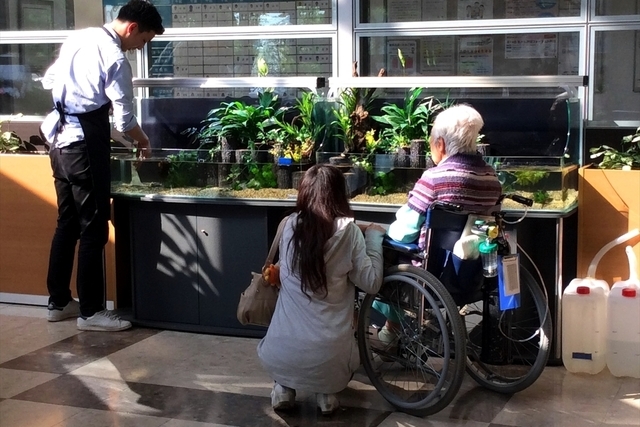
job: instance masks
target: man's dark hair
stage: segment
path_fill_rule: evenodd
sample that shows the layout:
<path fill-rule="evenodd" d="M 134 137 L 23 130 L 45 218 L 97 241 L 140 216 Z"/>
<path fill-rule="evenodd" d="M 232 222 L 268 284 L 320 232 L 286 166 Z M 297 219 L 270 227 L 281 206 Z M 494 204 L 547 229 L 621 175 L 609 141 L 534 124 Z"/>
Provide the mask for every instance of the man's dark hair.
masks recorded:
<path fill-rule="evenodd" d="M 137 23 L 140 32 L 144 32 L 153 31 L 156 35 L 160 35 L 164 33 L 164 28 L 162 25 L 162 18 L 154 5 L 148 1 L 144 0 L 131 0 L 120 9 L 117 18 L 119 21 L 133 22 Z"/>

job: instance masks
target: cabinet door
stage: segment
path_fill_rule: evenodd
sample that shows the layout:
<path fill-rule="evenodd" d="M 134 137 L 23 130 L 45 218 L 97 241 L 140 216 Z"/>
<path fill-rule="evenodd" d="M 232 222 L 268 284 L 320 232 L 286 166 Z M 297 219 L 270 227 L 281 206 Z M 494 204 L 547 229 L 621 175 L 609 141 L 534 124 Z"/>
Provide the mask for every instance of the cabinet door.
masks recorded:
<path fill-rule="evenodd" d="M 163 203 L 144 202 L 132 204 L 131 220 L 132 269 L 134 296 L 134 315 L 136 319 L 172 323 L 199 324 L 198 294 L 198 256 L 196 238 L 197 223 L 194 206 Z"/>
<path fill-rule="evenodd" d="M 238 329 L 245 330 L 264 330 L 264 328 L 243 326 L 237 321 L 236 310 L 240 295 L 250 283 L 251 271 L 260 271 L 268 252 L 267 217 L 266 208 L 256 207 L 208 205 L 199 205 L 197 225 L 198 233 L 198 269 L 200 296 L 200 325 L 214 326 L 221 333 L 238 333 Z"/>

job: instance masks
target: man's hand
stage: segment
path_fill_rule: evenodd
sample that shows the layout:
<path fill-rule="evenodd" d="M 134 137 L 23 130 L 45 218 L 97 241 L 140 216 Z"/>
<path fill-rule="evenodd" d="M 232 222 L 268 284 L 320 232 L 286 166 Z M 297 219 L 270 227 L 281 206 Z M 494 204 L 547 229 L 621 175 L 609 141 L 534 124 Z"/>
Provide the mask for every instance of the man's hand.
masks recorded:
<path fill-rule="evenodd" d="M 150 140 L 147 139 L 143 140 L 137 141 L 137 157 L 141 158 L 143 159 L 148 157 L 150 150 Z"/>
<path fill-rule="evenodd" d="M 144 131 L 142 130 L 140 126 L 136 124 L 136 126 L 128 131 L 125 132 L 126 135 L 132 138 L 137 142 L 136 146 L 137 150 L 136 155 L 139 158 L 145 158 L 149 156 L 150 148 L 150 142 L 148 137 Z"/>

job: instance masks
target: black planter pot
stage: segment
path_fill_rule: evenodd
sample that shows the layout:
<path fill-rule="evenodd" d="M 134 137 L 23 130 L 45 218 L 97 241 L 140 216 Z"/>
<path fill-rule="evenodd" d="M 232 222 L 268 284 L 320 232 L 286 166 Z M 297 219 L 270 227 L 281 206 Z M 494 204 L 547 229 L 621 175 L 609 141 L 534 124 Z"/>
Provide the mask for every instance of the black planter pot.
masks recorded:
<path fill-rule="evenodd" d="M 395 153 L 394 165 L 399 168 L 406 168 L 411 167 L 411 154 L 410 147 L 399 147 Z"/>
<path fill-rule="evenodd" d="M 423 139 L 415 139 L 410 141 L 410 167 L 415 168 L 424 169 L 426 164 L 425 159 L 426 145 L 426 141 Z"/>

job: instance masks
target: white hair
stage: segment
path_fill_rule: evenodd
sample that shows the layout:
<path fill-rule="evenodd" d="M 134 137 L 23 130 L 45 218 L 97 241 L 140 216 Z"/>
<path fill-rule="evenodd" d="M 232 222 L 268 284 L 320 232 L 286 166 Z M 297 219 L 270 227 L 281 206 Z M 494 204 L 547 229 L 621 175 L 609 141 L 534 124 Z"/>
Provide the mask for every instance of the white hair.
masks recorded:
<path fill-rule="evenodd" d="M 446 155 L 449 156 L 460 153 L 471 154 L 477 153 L 476 140 L 480 131 L 484 124 L 482 117 L 475 109 L 468 105 L 464 104 L 460 104 L 451 107 L 438 114 L 433 124 L 431 135 L 432 139 L 443 138 L 445 145 Z"/>

